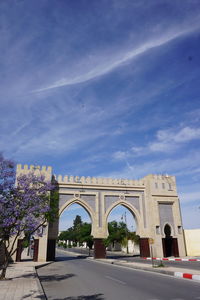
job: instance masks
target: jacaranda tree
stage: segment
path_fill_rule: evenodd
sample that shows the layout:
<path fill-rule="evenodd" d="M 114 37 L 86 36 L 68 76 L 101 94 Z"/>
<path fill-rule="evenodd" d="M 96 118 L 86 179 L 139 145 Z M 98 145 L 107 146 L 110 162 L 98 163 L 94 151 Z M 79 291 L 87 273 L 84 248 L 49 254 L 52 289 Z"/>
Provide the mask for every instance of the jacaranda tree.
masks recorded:
<path fill-rule="evenodd" d="M 17 250 L 16 242 L 19 237 L 24 239 L 24 241 L 29 240 L 30 236 L 36 232 L 42 226 L 48 221 L 57 216 L 56 215 L 55 204 L 51 210 L 50 199 L 50 195 L 55 188 L 55 187 L 51 182 L 47 182 L 42 174 L 40 175 L 35 175 L 32 171 L 26 175 L 20 175 L 16 180 L 15 166 L 14 162 L 4 158 L 0 153 L 0 248 L 3 249 L 4 255 L 4 260 L 1 269 L 0 279 L 4 279 L 10 258 Z"/>

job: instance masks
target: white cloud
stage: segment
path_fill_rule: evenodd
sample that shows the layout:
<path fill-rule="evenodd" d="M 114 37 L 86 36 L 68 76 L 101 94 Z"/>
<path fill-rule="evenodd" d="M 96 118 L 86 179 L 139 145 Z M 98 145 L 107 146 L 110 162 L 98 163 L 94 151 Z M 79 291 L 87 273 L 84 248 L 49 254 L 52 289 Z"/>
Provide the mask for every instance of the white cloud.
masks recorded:
<path fill-rule="evenodd" d="M 176 128 L 164 130 L 159 130 L 156 135 L 156 139 L 145 146 L 142 147 L 138 146 L 134 146 L 128 150 L 124 151 L 120 151 L 120 150 L 113 153 L 112 157 L 116 160 L 124 160 L 133 158 L 141 156 L 145 156 L 155 152 L 161 152 L 168 153 L 176 150 L 184 144 L 193 140 L 197 140 L 200 139 L 200 128 L 198 128 L 186 126 L 178 130 Z"/>
<path fill-rule="evenodd" d="M 148 147 L 149 147 L 150 151 L 156 151 L 167 152 L 177 148 L 180 144 L 188 142 L 192 140 L 200 139 L 200 128 L 192 128 L 187 126 L 183 128 L 178 131 L 175 129 L 163 130 L 159 130 L 157 133 L 157 141 L 150 143 Z"/>

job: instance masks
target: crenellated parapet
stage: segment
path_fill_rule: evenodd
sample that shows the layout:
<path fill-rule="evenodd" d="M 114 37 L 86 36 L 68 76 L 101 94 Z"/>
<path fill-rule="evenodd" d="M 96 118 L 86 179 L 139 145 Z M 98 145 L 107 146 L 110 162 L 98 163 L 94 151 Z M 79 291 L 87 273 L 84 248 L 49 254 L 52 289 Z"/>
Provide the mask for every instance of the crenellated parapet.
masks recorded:
<path fill-rule="evenodd" d="M 176 192 L 176 181 L 174 176 L 164 175 L 154 175 L 150 174 L 141 179 L 137 180 L 130 179 L 114 178 L 81 176 L 64 175 L 66 176 L 58 175 L 54 175 L 56 180 L 57 180 L 58 184 L 66 184 L 70 185 L 71 184 L 76 185 L 105 186 L 110 186 L 133 187 L 146 187 L 149 183 L 151 187 L 152 194 L 156 194 L 162 192 Z M 17 176 L 20 174 L 26 174 L 29 172 L 33 172 L 38 175 L 40 174 L 44 175 L 47 180 L 51 180 L 53 174 L 51 166 L 46 167 L 48 166 L 30 165 L 31 166 L 18 164 L 17 167 Z"/>
<path fill-rule="evenodd" d="M 52 167 L 50 166 L 40 166 L 32 165 L 28 166 L 26 163 L 25 165 L 17 164 L 16 173 L 17 177 L 18 176 L 22 174 L 29 174 L 27 173 L 32 172 L 37 175 L 44 175 L 46 180 L 50 181 L 52 177 Z"/>
<path fill-rule="evenodd" d="M 76 176 L 72 176 L 64 175 L 66 176 L 59 175 L 57 176 L 56 177 L 56 181 L 57 180 L 59 184 L 74 184 L 91 185 L 114 186 L 119 186 L 117 185 L 124 186 L 144 186 L 144 184 L 143 180 L 138 180 L 120 179 L 116 178 L 116 179 L 111 178 L 93 177 L 87 177 L 81 176 L 83 177 Z"/>
<path fill-rule="evenodd" d="M 175 176 L 165 175 L 155 175 L 149 174 L 151 175 L 148 175 L 143 178 L 145 182 L 145 186 L 149 184 L 151 191 L 151 193 L 155 195 L 159 195 L 163 194 L 163 195 L 167 194 L 171 194 L 176 195 L 177 193 L 176 184 L 176 180 Z"/>
<path fill-rule="evenodd" d="M 156 174 L 152 175 L 148 175 L 148 177 L 152 177 L 152 179 L 156 181 L 156 180 L 159 181 L 163 180 L 167 181 L 171 181 L 176 182 L 175 177 L 176 176 L 172 176 L 167 174 L 163 175 L 164 174 L 160 175 L 155 175 Z"/>

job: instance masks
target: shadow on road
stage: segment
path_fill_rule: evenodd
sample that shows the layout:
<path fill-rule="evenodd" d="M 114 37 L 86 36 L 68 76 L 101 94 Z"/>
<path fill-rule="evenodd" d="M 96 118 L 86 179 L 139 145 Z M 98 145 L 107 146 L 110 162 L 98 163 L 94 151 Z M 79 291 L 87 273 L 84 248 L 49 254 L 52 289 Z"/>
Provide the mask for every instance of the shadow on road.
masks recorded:
<path fill-rule="evenodd" d="M 47 300 L 45 295 L 38 295 L 34 293 L 38 293 L 37 292 L 31 291 L 32 292 L 23 296 L 21 296 L 23 297 L 19 299 L 32 299 L 35 298 L 33 299 Z"/>
<path fill-rule="evenodd" d="M 53 281 L 59 281 L 64 280 L 75 276 L 77 275 L 73 274 L 69 273 L 70 274 L 59 275 L 61 274 L 47 275 L 40 275 L 39 277 L 41 282 L 42 281 L 46 281 L 44 282 Z"/>
<path fill-rule="evenodd" d="M 103 294 L 95 294 L 93 295 L 83 295 L 76 297 L 70 297 L 55 299 L 53 300 L 101 300 L 105 299 L 101 296 L 103 296 Z"/>

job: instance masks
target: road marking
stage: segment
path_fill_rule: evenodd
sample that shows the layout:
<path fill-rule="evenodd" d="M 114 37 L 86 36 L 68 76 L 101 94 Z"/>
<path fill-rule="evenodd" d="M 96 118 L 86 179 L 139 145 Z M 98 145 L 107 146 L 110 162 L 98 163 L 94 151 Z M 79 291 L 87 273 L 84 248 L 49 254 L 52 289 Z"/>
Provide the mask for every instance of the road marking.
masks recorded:
<path fill-rule="evenodd" d="M 108 276 L 104 276 L 107 278 L 114 281 L 124 285 L 126 285 L 126 283 L 115 278 Z"/>

